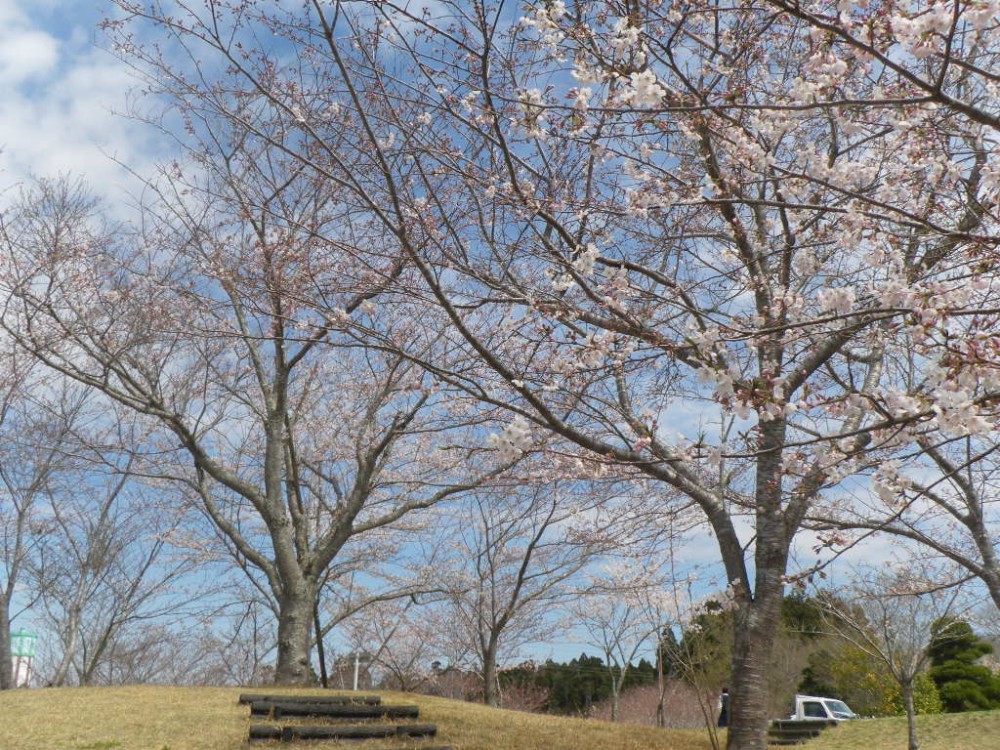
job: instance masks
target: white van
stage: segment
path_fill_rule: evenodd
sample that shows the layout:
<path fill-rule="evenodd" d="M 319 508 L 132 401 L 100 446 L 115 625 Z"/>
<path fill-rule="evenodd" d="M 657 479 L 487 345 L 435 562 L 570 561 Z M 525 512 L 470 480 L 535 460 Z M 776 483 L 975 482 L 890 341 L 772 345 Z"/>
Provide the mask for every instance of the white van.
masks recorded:
<path fill-rule="evenodd" d="M 789 718 L 793 720 L 807 720 L 843 721 L 859 718 L 844 701 L 831 698 L 800 695 L 795 695 L 795 711 Z"/>

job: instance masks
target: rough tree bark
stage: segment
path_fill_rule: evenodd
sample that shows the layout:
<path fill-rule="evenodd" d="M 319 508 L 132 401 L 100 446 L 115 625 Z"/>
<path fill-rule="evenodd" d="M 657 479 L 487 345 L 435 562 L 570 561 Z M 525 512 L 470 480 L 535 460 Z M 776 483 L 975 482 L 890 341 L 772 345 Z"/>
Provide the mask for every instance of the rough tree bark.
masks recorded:
<path fill-rule="evenodd" d="M 14 688 L 13 668 L 14 664 L 11 653 L 9 610 L 9 605 L 4 596 L 4 600 L 0 602 L 0 690 L 8 690 Z"/>

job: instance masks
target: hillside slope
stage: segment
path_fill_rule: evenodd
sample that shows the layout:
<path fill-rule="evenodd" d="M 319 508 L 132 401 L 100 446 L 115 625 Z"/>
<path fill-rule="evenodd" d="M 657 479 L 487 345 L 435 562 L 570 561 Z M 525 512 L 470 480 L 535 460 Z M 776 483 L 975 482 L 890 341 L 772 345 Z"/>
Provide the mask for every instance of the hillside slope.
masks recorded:
<path fill-rule="evenodd" d="M 1000 746 L 1000 711 L 919 716 L 917 720 L 918 738 L 921 750 L 986 750 Z M 845 723 L 804 746 L 809 750 L 905 750 L 907 746 L 907 726 L 904 716 L 883 719 L 858 721 Z"/>
<path fill-rule="evenodd" d="M 246 743 L 249 722 L 249 709 L 236 703 L 241 688 L 206 688 L 137 686 L 124 688 L 38 689 L 0 692 L 0 747 L 4 750 L 258 750 L 281 745 Z M 492 709 L 471 704 L 403 693 L 380 693 L 387 703 L 419 705 L 422 721 L 437 723 L 440 735 L 432 744 L 449 745 L 458 750 L 711 750 L 706 732 L 666 730 Z M 919 717 L 921 750 L 980 750 L 997 746 L 1000 735 L 1000 711 Z M 903 718 L 856 721 L 842 725 L 804 746 L 809 750 L 906 750 L 906 726 Z M 398 742 L 353 744 L 311 743 L 305 747 L 325 748 L 348 747 L 359 750 L 407 747 L 417 749 L 430 743 Z M 319 690 L 288 692 L 328 694 Z"/>
<path fill-rule="evenodd" d="M 249 708 L 236 703 L 242 689 L 138 686 L 122 688 L 40 689 L 0 692 L 0 749 L 9 750 L 231 750 L 274 747 L 281 745 L 248 745 Z M 457 750 L 711 750 L 706 732 L 673 731 L 491 709 L 466 703 L 400 693 L 380 693 L 386 702 L 420 706 L 421 720 L 438 724 L 439 732 L 435 745 L 449 744 Z M 420 748 L 420 742 L 397 742 L 350 744 L 358 750 L 405 747 Z M 344 747 L 328 743 L 310 743 L 307 747 Z M 322 691 L 292 691 L 298 694 Z"/>

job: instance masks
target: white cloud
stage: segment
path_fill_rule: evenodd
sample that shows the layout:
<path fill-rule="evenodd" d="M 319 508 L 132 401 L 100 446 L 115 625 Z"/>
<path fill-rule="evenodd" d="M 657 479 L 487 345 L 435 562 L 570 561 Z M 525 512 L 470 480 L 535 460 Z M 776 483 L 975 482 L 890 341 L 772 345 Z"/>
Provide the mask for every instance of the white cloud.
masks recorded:
<path fill-rule="evenodd" d="M 58 60 L 58 43 L 56 39 L 45 33 L 33 30 L 20 30 L 8 28 L 0 31 L 0 85 L 16 85 L 49 72 L 55 67 Z"/>
<path fill-rule="evenodd" d="M 94 189 L 109 198 L 112 205 L 120 203 L 124 192 L 136 185 L 114 158 L 141 172 L 148 172 L 153 152 L 149 129 L 114 113 L 126 111 L 128 92 L 137 84 L 126 67 L 92 41 L 99 37 L 96 26 L 100 16 L 97 0 L 76 3 L 47 12 L 34 0 L 0 0 L 0 84 L 5 91 L 0 113 L 0 192 L 35 176 L 78 175 L 84 177 Z"/>

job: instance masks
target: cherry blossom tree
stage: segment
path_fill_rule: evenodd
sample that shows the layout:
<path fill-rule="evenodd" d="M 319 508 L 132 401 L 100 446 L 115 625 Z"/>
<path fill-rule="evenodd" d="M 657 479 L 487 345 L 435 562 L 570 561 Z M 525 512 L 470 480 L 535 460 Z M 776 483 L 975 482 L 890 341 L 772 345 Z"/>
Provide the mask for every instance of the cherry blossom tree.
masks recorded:
<path fill-rule="evenodd" d="M 258 597 L 236 590 L 225 593 L 225 608 L 221 611 L 210 612 L 210 616 L 199 621 L 206 624 L 201 635 L 193 639 L 188 629 L 186 650 L 198 654 L 198 661 L 179 682 L 209 685 L 255 685 L 273 682 L 273 667 L 268 662 L 268 655 L 273 653 L 275 645 L 274 619 L 267 602 Z M 245 590 L 247 584 L 241 581 Z"/>
<path fill-rule="evenodd" d="M 439 570 L 439 546 L 435 531 L 441 522 L 441 513 L 429 510 L 379 531 L 378 535 L 368 535 L 351 540 L 324 574 L 317 603 L 315 624 L 321 684 L 325 687 L 329 684 L 325 652 L 335 652 L 345 639 L 356 653 L 362 650 L 360 643 L 367 643 L 370 653 L 384 652 L 384 644 L 394 639 L 393 650 L 404 637 L 397 637 L 391 623 L 395 612 L 408 612 L 411 606 L 441 597 L 445 590 Z M 434 628 L 415 621 L 411 612 L 405 633 L 416 650 L 421 650 L 440 640 L 430 637 Z M 376 632 L 366 632 L 365 623 L 379 622 L 377 630 L 387 638 L 372 649 L 370 639 L 378 637 Z M 387 653 L 385 668 L 401 674 L 395 653 Z M 420 606 L 421 617 L 426 615 L 427 606 Z M 412 635 L 422 628 L 419 638 Z M 328 638 L 333 648 L 327 649 Z"/>
<path fill-rule="evenodd" d="M 992 3 L 761 3 L 757 5 L 627 0 L 531 2 L 519 19 L 506 4 L 438 2 L 423 10 L 395 2 L 311 2 L 291 10 L 220 1 L 203 8 L 181 3 L 168 15 L 155 3 L 119 0 L 127 19 L 108 25 L 123 54 L 150 77 L 153 89 L 179 93 L 193 110 L 242 123 L 249 137 L 278 147 L 380 229 L 378 249 L 390 245 L 420 276 L 406 279 L 409 293 L 433 298 L 448 320 L 446 340 L 461 356 L 444 365 L 374 320 L 383 342 L 442 382 L 510 415 L 493 444 L 511 458 L 555 435 L 576 447 L 578 460 L 648 477 L 698 507 L 712 530 L 733 596 L 735 620 L 729 747 L 754 750 L 766 746 L 766 670 L 785 583 L 796 535 L 817 502 L 848 502 L 838 489 L 893 457 L 971 436 L 992 437 L 997 384 L 996 283 L 992 271 L 996 248 L 996 18 Z M 187 63 L 160 55 L 167 48 L 187 50 Z M 160 36 L 158 46 L 140 43 L 147 27 Z"/>
<path fill-rule="evenodd" d="M 155 491 L 148 491 L 142 501 L 125 502 L 124 496 L 135 492 L 135 479 L 128 468 L 132 461 L 128 448 L 109 445 L 108 437 L 121 437 L 123 426 L 106 403 L 100 404 L 78 385 L 45 371 L 24 352 L 8 347 L 4 358 L 10 378 L 0 410 L 0 443 L 5 458 L 0 465 L 4 523 L 5 571 L 0 619 L 4 641 L 10 632 L 12 608 L 33 609 L 37 627 L 44 628 L 43 641 L 61 645 L 61 653 L 47 674 L 45 664 L 36 664 L 36 671 L 48 684 L 65 685 L 72 666 L 78 684 L 88 684 L 125 629 L 177 610 L 177 602 L 166 597 L 177 577 L 190 566 L 186 559 L 165 560 L 166 536 L 174 515 L 154 500 Z M 11 674 L 9 667 L 1 673 L 9 682 Z"/>
<path fill-rule="evenodd" d="M 180 164 L 167 167 L 137 233 L 102 226 L 84 189 L 67 181 L 42 182 L 9 212 L 5 236 L 4 292 L 9 296 L 2 321 L 21 346 L 54 370 L 87 386 L 142 417 L 152 434 L 145 447 L 148 476 L 180 483 L 212 523 L 216 539 L 244 569 L 276 611 L 278 625 L 276 681 L 289 684 L 307 680 L 315 604 L 324 572 L 352 537 L 374 533 L 409 513 L 476 485 L 495 472 L 495 463 L 479 467 L 467 450 L 438 450 L 438 439 L 461 445 L 462 399 L 443 402 L 423 370 L 396 353 L 370 348 L 343 322 L 352 316 L 375 316 L 374 298 L 399 270 L 399 262 L 369 253 L 360 266 L 338 251 L 337 233 L 350 228 L 350 220 L 312 183 L 265 154 L 248 152 L 237 142 L 232 150 L 199 155 L 189 180 Z M 398 336 L 412 341 L 426 333 L 414 308 L 397 305 L 381 313 Z"/>
<path fill-rule="evenodd" d="M 574 618 L 586 630 L 588 642 L 600 649 L 606 665 L 611 689 L 611 706 L 610 721 L 618 721 L 621 694 L 632 664 L 649 644 L 661 631 L 663 624 L 651 609 L 646 596 L 649 592 L 637 587 L 631 582 L 618 580 L 613 583 L 614 589 L 599 594 L 593 593 L 574 606 Z"/>
<path fill-rule="evenodd" d="M 649 504 L 649 514 L 645 519 L 658 533 L 632 539 L 614 546 L 601 562 L 587 570 L 588 589 L 570 607 L 573 620 L 581 626 L 590 644 L 598 647 L 604 659 L 611 687 L 610 721 L 618 721 L 622 694 L 629 670 L 642 651 L 648 648 L 655 652 L 658 701 L 656 708 L 656 725 L 666 727 L 667 672 L 677 672 L 676 663 L 679 653 L 675 636 L 694 615 L 695 606 L 689 601 L 694 580 L 700 580 L 702 586 L 710 586 L 710 574 L 702 574 L 681 564 L 686 534 L 701 523 L 687 514 L 664 516 L 660 497 Z M 636 499 L 630 499 L 629 504 L 636 505 Z"/>
<path fill-rule="evenodd" d="M 352 655 L 363 656 L 365 671 L 384 688 L 405 691 L 418 691 L 429 680 L 441 635 L 435 627 L 435 618 L 426 616 L 418 597 L 372 602 L 345 623 L 346 643 L 350 644 Z M 344 688 L 352 687 L 351 681 Z"/>

